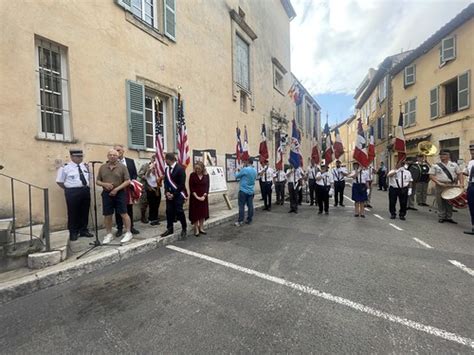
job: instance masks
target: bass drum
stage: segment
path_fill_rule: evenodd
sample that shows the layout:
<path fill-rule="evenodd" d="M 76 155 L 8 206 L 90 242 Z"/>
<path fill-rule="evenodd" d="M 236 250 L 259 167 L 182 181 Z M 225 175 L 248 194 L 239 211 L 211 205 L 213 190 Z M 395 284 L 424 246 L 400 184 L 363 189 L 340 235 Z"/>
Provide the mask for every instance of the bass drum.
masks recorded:
<path fill-rule="evenodd" d="M 419 182 L 421 177 L 421 171 L 420 166 L 419 166 L 415 164 L 410 164 L 408 168 L 408 171 L 410 171 L 414 183 Z"/>
<path fill-rule="evenodd" d="M 451 205 L 456 208 L 461 209 L 466 208 L 468 204 L 467 197 L 467 192 L 462 189 L 463 188 L 457 187 L 452 187 L 447 189 L 442 192 L 441 197 L 446 200 Z"/>

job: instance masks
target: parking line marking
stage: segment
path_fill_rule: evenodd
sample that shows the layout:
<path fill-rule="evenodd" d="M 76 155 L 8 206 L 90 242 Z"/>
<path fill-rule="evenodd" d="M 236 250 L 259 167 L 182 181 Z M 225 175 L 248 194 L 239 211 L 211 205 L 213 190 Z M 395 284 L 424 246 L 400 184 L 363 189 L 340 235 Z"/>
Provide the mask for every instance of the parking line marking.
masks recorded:
<path fill-rule="evenodd" d="M 425 242 L 415 237 L 413 237 L 414 240 L 425 247 L 429 249 L 433 249 L 434 248 Z"/>
<path fill-rule="evenodd" d="M 463 264 L 455 260 L 449 260 L 450 263 L 464 271 L 468 273 L 469 275 L 474 276 L 474 270 L 473 270 L 469 268 Z"/>
<path fill-rule="evenodd" d="M 400 231 L 403 231 L 403 229 L 391 223 L 389 223 L 389 225 L 396 229 Z"/>
<path fill-rule="evenodd" d="M 384 218 L 377 214 L 374 214 L 375 217 L 381 220 L 384 220 Z"/>
<path fill-rule="evenodd" d="M 167 245 L 166 248 L 185 254 L 192 256 L 232 269 L 284 286 L 291 288 L 295 290 L 327 300 L 353 309 L 391 322 L 400 324 L 413 329 L 447 340 L 467 346 L 474 349 L 474 339 L 467 338 L 445 330 L 420 323 L 382 311 L 373 308 L 341 297 L 306 286 L 288 281 L 283 279 L 266 274 L 209 256 L 171 245 Z"/>

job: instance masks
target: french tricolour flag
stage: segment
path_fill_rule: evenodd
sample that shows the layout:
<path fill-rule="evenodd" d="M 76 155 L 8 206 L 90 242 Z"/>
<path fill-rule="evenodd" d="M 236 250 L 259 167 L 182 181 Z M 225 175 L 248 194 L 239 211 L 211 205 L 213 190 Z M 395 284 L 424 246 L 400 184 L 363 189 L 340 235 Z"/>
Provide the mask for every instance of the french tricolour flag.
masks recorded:
<path fill-rule="evenodd" d="M 367 151 L 367 143 L 365 138 L 361 119 L 359 119 L 358 122 L 358 132 L 356 140 L 356 143 L 353 154 L 353 157 L 361 166 L 366 167 L 370 164 L 369 163 Z"/>
<path fill-rule="evenodd" d="M 398 124 L 395 129 L 395 135 L 394 150 L 399 153 L 398 154 L 398 161 L 404 160 L 406 156 L 406 143 L 403 128 L 403 114 L 401 111 L 400 114 Z"/>

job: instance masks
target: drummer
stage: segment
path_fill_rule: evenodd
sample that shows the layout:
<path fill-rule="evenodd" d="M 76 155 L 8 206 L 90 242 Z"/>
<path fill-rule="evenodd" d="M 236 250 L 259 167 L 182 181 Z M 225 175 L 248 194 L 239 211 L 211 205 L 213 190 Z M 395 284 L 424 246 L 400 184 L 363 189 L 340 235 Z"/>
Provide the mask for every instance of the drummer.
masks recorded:
<path fill-rule="evenodd" d="M 468 203 L 471 219 L 471 229 L 464 232 L 466 234 L 474 235 L 474 144 L 470 144 L 470 151 L 471 159 L 469 162 L 467 167 L 464 172 L 464 175 L 468 176 L 468 184 L 467 195 Z"/>
<path fill-rule="evenodd" d="M 440 161 L 433 165 L 431 167 L 429 172 L 430 178 L 435 184 L 435 194 L 438 207 L 438 222 L 440 223 L 449 222 L 447 223 L 458 224 L 452 218 L 453 208 L 447 201 L 441 197 L 442 192 L 451 187 L 456 187 L 463 186 L 463 175 L 458 165 L 454 162 L 450 161 L 450 150 L 446 149 L 442 149 L 440 152 Z"/>

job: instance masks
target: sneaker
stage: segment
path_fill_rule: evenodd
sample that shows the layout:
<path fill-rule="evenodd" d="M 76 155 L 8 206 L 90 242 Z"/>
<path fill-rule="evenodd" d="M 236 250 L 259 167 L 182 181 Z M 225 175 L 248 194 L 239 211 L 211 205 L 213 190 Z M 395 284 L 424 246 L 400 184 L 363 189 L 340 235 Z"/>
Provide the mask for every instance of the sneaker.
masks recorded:
<path fill-rule="evenodd" d="M 238 227 L 242 226 L 242 222 L 236 222 L 235 221 L 234 226 Z"/>
<path fill-rule="evenodd" d="M 108 244 L 112 241 L 114 237 L 113 237 L 112 233 L 108 233 L 104 238 L 102 242 L 102 244 Z"/>
<path fill-rule="evenodd" d="M 133 237 L 133 234 L 130 232 L 126 232 L 120 242 L 121 243 L 123 244 L 124 243 L 131 241 Z"/>

